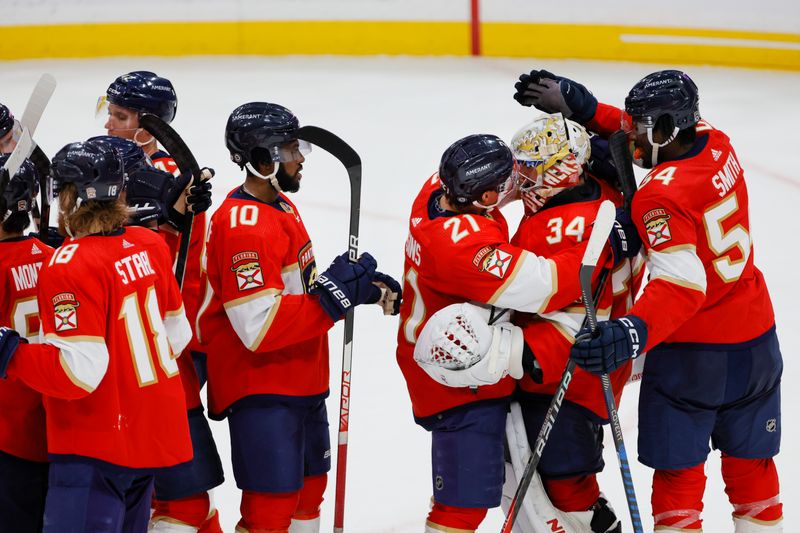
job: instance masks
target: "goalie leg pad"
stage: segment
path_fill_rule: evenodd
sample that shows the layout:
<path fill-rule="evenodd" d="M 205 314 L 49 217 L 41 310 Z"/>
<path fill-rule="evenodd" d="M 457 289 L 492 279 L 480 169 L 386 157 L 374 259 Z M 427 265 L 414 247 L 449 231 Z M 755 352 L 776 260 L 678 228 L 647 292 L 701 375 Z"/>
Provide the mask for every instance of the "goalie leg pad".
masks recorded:
<path fill-rule="evenodd" d="M 773 459 L 741 459 L 722 454 L 722 474 L 726 487 L 726 492 L 734 509 L 734 519 L 742 519 L 764 524 L 774 524 L 780 521 L 782 517 L 782 506 L 780 502 L 778 474 Z"/>
<path fill-rule="evenodd" d="M 595 415 L 588 410 L 569 401 L 564 401 L 559 412 L 557 422 L 552 426 L 547 443 L 538 466 L 538 470 L 544 479 L 569 479 L 594 474 L 603 470 L 604 464 L 602 453 L 603 430 Z M 527 394 L 519 399 L 529 443 L 535 443 L 545 418 L 552 396 L 533 394 Z M 587 508 L 597 499 L 596 495 L 583 509 Z"/>
<path fill-rule="evenodd" d="M 504 475 L 504 431 L 507 408 L 507 400 L 474 403 L 417 421 L 432 433 L 432 479 L 434 500 L 439 503 L 455 507 L 488 509 L 500 505 Z"/>

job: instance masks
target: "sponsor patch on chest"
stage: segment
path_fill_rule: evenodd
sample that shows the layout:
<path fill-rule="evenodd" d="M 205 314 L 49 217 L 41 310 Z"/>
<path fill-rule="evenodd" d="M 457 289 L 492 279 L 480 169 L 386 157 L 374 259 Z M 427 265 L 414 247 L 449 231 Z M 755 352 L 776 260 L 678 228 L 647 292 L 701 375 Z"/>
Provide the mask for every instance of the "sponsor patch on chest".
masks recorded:
<path fill-rule="evenodd" d="M 258 253 L 254 251 L 245 251 L 235 254 L 232 258 L 232 264 L 231 271 L 235 273 L 238 291 L 244 291 L 264 286 L 263 275 L 259 260 Z"/>
<path fill-rule="evenodd" d="M 668 221 L 671 217 L 664 208 L 658 208 L 649 211 L 643 216 L 643 220 L 646 230 L 650 246 L 654 247 L 672 240 L 671 232 Z"/>
<path fill-rule="evenodd" d="M 52 299 L 54 307 L 55 323 L 55 332 L 61 332 L 77 329 L 78 325 L 77 308 L 80 306 L 74 294 L 69 292 L 56 294 Z"/>

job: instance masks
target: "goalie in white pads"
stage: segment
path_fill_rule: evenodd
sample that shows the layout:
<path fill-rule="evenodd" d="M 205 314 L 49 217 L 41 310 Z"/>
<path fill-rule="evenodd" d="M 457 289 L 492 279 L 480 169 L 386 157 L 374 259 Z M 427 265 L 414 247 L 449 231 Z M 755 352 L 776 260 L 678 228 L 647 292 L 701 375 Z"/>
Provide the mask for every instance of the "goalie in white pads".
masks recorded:
<path fill-rule="evenodd" d="M 516 314 L 511 325 L 509 316 L 503 316 L 504 321 L 488 326 L 490 311 L 467 303 L 452 305 L 433 315 L 420 335 L 415 352 L 418 363 L 437 382 L 458 387 L 473 387 L 492 384 L 508 374 L 518 380 L 516 396 L 520 406 L 516 427 L 527 429 L 527 439 L 521 439 L 518 431 L 510 433 L 511 448 L 526 450 L 535 440 L 544 421 L 545 414 L 567 361 L 570 347 L 584 317 L 583 307 L 578 300 L 560 310 L 538 315 Z M 543 115 L 518 132 L 510 144 L 521 167 L 517 186 L 525 203 L 526 215 L 511 243 L 542 257 L 548 257 L 580 245 L 587 239 L 599 204 L 607 198 L 621 204 L 620 194 L 605 181 L 589 174 L 584 167 L 590 155 L 589 139 L 582 127 L 557 115 Z M 567 396 L 538 467 L 543 480 L 530 492 L 522 511 L 526 516 L 535 508 L 540 509 L 536 515 L 523 517 L 530 531 L 549 531 L 554 524 L 572 528 L 565 531 L 594 532 L 618 531 L 621 527 L 600 492 L 595 476 L 604 466 L 602 458 L 602 424 L 607 421 L 600 380 L 595 376 L 577 369 Z M 614 241 L 611 254 L 599 264 L 614 269 L 597 305 L 601 319 L 626 312 L 641 278 L 641 260 L 634 266 L 623 257 L 639 248 L 631 242 L 627 252 L 623 252 L 621 242 Z M 629 365 L 612 375 L 617 398 L 630 373 Z M 514 493 L 517 477 L 508 463 L 506 492 Z"/>

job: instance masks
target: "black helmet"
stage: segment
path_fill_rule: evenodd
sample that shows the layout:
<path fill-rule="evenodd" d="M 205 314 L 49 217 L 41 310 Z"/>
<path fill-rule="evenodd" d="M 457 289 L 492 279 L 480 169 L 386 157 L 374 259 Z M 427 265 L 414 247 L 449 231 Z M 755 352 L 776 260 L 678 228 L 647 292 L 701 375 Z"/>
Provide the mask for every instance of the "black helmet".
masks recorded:
<path fill-rule="evenodd" d="M 495 190 L 508 179 L 514 169 L 514 157 L 510 148 L 497 136 L 486 134 L 473 134 L 457 141 L 445 150 L 440 162 L 439 173 L 443 188 L 451 200 L 462 207 L 478 200 L 485 191 Z"/>
<path fill-rule="evenodd" d="M 625 110 L 635 121 L 654 126 L 660 117 L 667 115 L 671 117 L 674 126 L 681 130 L 694 126 L 700 120 L 698 88 L 688 75 L 678 70 L 663 70 L 649 75 L 640 80 L 630 91 L 625 100 Z"/>
<path fill-rule="evenodd" d="M 108 87 L 106 95 L 108 102 L 140 112 L 150 113 L 156 115 L 169 124 L 173 120 L 177 110 L 177 95 L 171 82 L 167 79 L 148 71 L 134 71 L 119 77 Z"/>
<path fill-rule="evenodd" d="M 231 159 L 241 167 L 249 163 L 253 165 L 260 163 L 279 162 L 292 160 L 291 154 L 287 154 L 281 151 L 281 147 L 287 143 L 296 140 L 299 123 L 298 119 L 289 109 L 277 104 L 262 102 L 250 102 L 237 107 L 231 114 L 227 122 L 225 133 L 225 141 L 231 155 Z M 304 142 L 301 151 L 306 147 Z"/>
<path fill-rule="evenodd" d="M 39 178 L 38 173 L 35 167 L 30 161 L 26 159 L 21 166 L 15 175 L 10 178 L 0 198 L 0 221 L 5 221 L 10 216 L 16 213 L 26 213 L 30 212 L 35 198 L 39 192 Z M 4 166 L 10 155 L 0 155 L 0 167 Z"/>
<path fill-rule="evenodd" d="M 118 151 L 108 143 L 103 141 L 87 141 L 73 143 L 66 145 L 53 157 L 52 164 L 53 188 L 56 194 L 67 184 L 71 183 L 76 186 L 79 199 L 83 201 L 93 200 L 98 201 L 116 200 L 122 191 L 125 181 L 125 175 L 122 158 Z"/>

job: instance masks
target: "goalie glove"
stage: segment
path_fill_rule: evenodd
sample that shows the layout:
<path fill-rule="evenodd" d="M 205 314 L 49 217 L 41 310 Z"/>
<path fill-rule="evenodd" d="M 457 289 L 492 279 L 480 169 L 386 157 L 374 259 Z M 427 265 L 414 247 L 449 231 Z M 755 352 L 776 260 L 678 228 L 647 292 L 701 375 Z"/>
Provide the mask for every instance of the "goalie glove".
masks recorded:
<path fill-rule="evenodd" d="M 491 309 L 468 303 L 449 305 L 435 313 L 428 321 L 420 334 L 415 347 L 414 358 L 422 369 L 433 379 L 441 384 L 452 387 L 472 387 L 495 384 L 508 375 L 517 380 L 523 376 L 523 360 L 524 343 L 522 330 L 508 321 L 508 317 L 491 325 Z"/>

